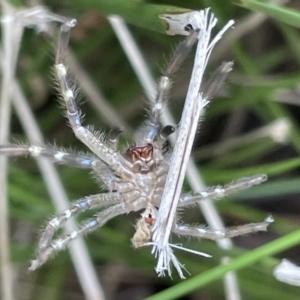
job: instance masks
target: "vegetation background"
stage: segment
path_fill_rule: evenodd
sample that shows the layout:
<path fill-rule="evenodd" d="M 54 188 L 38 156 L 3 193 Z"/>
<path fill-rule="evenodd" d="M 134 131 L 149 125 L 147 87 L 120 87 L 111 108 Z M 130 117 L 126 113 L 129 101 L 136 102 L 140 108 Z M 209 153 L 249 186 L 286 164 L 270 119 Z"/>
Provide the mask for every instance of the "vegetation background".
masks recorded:
<path fill-rule="evenodd" d="M 203 0 L 143 1 L 144 8 L 149 14 L 149 21 L 140 16 L 135 5 L 142 5 L 139 1 L 81 0 L 49 0 L 42 4 L 35 1 L 10 1 L 16 7 L 44 4 L 53 12 L 78 19 L 78 23 L 71 33 L 70 47 L 80 66 L 79 74 L 74 74 L 75 79 L 83 71 L 105 97 L 108 104 L 127 128 L 129 135 L 141 125 L 146 116 L 147 101 L 143 90 L 106 17 L 107 14 L 119 14 L 124 17 L 154 77 L 159 77 L 175 46 L 181 41 L 182 37 L 170 37 L 156 30 L 154 4 L 197 10 L 210 7 L 219 20 L 220 27 L 233 18 L 236 22 L 235 27 L 225 37 L 212 55 L 206 78 L 225 60 L 234 60 L 234 68 L 219 96 L 209 106 L 194 144 L 194 157 L 202 177 L 208 186 L 226 183 L 238 178 L 261 173 L 268 173 L 268 182 L 215 204 L 227 226 L 263 221 L 271 213 L 275 220 L 268 231 L 234 239 L 234 248 L 229 251 L 222 250 L 212 241 L 185 240 L 184 245 L 213 255 L 208 259 L 178 251 L 177 255 L 190 273 L 185 281 L 181 281 L 174 272 L 173 278 L 158 278 L 154 270 L 155 260 L 149 248 L 134 250 L 129 242 L 134 232 L 133 224 L 140 214 L 125 215 L 114 219 L 100 229 L 85 238 L 89 253 L 107 299 L 143 299 L 150 296 L 154 299 L 225 299 L 222 275 L 229 269 L 236 270 L 242 299 L 299 299 L 299 288 L 278 281 L 272 276 L 273 268 L 285 257 L 300 265 L 299 251 L 300 233 L 299 226 L 300 202 L 300 124 L 299 120 L 300 88 L 300 1 L 257 1 L 247 0 L 233 1 Z M 9 171 L 10 250 L 12 259 L 16 299 L 31 300 L 85 299 L 68 252 L 62 252 L 36 272 L 27 273 L 28 262 L 34 255 L 40 230 L 55 212 L 42 177 L 33 158 L 11 158 Z M 55 39 L 27 28 L 22 41 L 15 75 L 26 96 L 47 143 L 86 152 L 85 147 L 74 137 L 58 104 L 53 74 Z M 99 186 L 86 171 L 59 165 L 59 174 L 70 201 L 99 192 Z M 193 62 L 193 53 L 185 65 L 175 76 L 169 107 L 175 118 L 179 120 Z M 109 117 L 101 116 L 82 91 L 89 88 L 84 80 L 79 80 L 78 85 L 86 124 L 92 124 L 106 133 L 112 126 Z M 11 122 L 11 141 L 26 141 L 22 125 L 13 110 Z M 184 212 L 184 220 L 190 223 L 206 223 L 199 209 L 195 207 Z M 219 263 L 223 255 L 233 257 L 231 264 L 224 267 Z M 121 142 L 123 150 L 130 142 L 130 137 L 124 137 Z M 90 212 L 79 217 L 78 221 L 91 216 Z M 190 190 L 187 182 L 185 189 Z"/>

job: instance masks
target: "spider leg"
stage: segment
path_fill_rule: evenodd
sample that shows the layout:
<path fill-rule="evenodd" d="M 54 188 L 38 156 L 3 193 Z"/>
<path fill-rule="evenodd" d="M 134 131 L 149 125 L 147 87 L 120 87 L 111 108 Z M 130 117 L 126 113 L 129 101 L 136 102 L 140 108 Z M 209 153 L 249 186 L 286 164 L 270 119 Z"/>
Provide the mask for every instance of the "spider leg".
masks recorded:
<path fill-rule="evenodd" d="M 207 191 L 191 194 L 186 194 L 181 196 L 179 202 L 178 206 L 180 207 L 196 203 L 196 202 L 211 199 L 217 200 L 228 196 L 232 194 L 259 184 L 267 180 L 267 176 L 264 174 L 261 174 L 250 177 L 245 177 L 232 182 L 223 186 L 211 187 Z"/>
<path fill-rule="evenodd" d="M 74 93 L 67 73 L 67 69 L 64 63 L 64 55 L 67 49 L 68 41 L 69 41 L 70 29 L 75 26 L 75 20 L 73 20 L 63 24 L 61 27 L 56 58 L 55 69 L 61 92 L 66 108 L 66 114 L 69 120 L 72 129 L 77 138 L 82 142 L 94 153 L 102 160 L 110 166 L 114 171 L 120 175 L 124 174 L 128 172 L 125 167 L 126 163 L 124 157 L 112 148 L 107 145 L 103 136 L 98 133 L 94 133 L 89 129 L 82 126 L 80 112 L 75 101 L 75 93 Z"/>
<path fill-rule="evenodd" d="M 102 207 L 102 206 L 115 204 L 121 202 L 121 199 L 118 193 L 104 193 L 102 194 L 97 194 L 82 198 L 74 202 L 71 207 L 49 221 L 45 228 L 41 237 L 39 241 L 38 248 L 38 253 L 42 252 L 47 248 L 48 248 L 52 241 L 53 236 L 58 229 L 62 227 L 62 225 L 66 223 L 66 221 L 72 217 L 77 215 L 80 213 L 90 209 Z"/>
<path fill-rule="evenodd" d="M 161 77 L 159 81 L 157 91 L 157 95 L 154 104 L 151 109 L 149 118 L 151 123 L 148 125 L 146 139 L 147 142 L 152 142 L 157 135 L 160 127 L 160 116 L 168 98 L 167 96 L 171 85 L 171 81 L 170 77 L 179 69 L 197 40 L 197 32 L 193 30 L 185 40 L 179 44 L 174 53 L 166 69 Z"/>
<path fill-rule="evenodd" d="M 111 192 L 115 191 L 117 190 L 116 185 L 116 179 L 117 179 L 115 175 L 109 167 L 103 162 L 99 160 L 94 160 L 91 165 L 92 165 L 92 167 L 95 172 L 96 177 L 99 177 L 100 179 L 109 190 Z"/>
<path fill-rule="evenodd" d="M 98 160 L 98 158 L 87 155 L 70 153 L 62 149 L 58 149 L 51 147 L 45 147 L 22 145 L 13 144 L 11 145 L 0 145 L 0 155 L 15 156 L 22 156 L 29 155 L 33 157 L 45 157 L 51 159 L 54 163 L 71 165 L 72 166 L 82 168 L 92 168 L 92 163 L 96 160 Z"/>
<path fill-rule="evenodd" d="M 117 151 L 118 147 L 118 143 L 119 137 L 122 132 L 123 131 L 119 128 L 114 128 L 110 130 L 108 134 L 108 145 L 115 151 Z"/>
<path fill-rule="evenodd" d="M 266 231 L 269 224 L 273 222 L 273 217 L 269 216 L 262 222 L 254 223 L 250 223 L 245 225 L 230 227 L 223 230 L 217 230 L 203 227 L 199 226 L 193 226 L 181 224 L 180 225 L 176 224 L 173 229 L 172 232 L 178 235 L 192 236 L 195 237 L 208 239 L 215 240 L 226 238 L 230 238 L 255 232 L 260 231 Z"/>
<path fill-rule="evenodd" d="M 119 215 L 127 213 L 122 204 L 116 204 L 107 208 L 96 214 L 95 218 L 89 220 L 85 223 L 82 226 L 79 230 L 74 231 L 70 234 L 55 240 L 47 247 L 44 250 L 37 254 L 37 257 L 31 262 L 30 271 L 34 271 L 46 262 L 51 256 L 60 251 L 66 248 L 70 243 L 73 240 L 80 236 L 83 236 L 91 232 L 104 225 L 108 221 L 113 218 Z M 145 203 L 140 203 L 141 206 Z M 139 207 L 142 208 L 143 206 Z"/>
<path fill-rule="evenodd" d="M 227 78 L 230 71 L 232 70 L 233 62 L 223 62 L 219 68 L 215 71 L 203 88 L 203 95 L 205 99 L 209 100 L 215 97 L 216 95 L 220 90 L 222 86 Z"/>
<path fill-rule="evenodd" d="M 22 145 L 0 145 L 0 155 L 15 156 L 19 156 L 30 155 L 33 157 L 45 157 L 51 159 L 54 163 L 71 165 L 72 166 L 81 168 L 92 169 L 94 170 L 96 174 L 110 191 L 115 190 L 115 181 L 116 177 L 108 166 L 97 158 L 89 155 L 69 153 L 64 150 L 50 147 L 45 147 Z"/>

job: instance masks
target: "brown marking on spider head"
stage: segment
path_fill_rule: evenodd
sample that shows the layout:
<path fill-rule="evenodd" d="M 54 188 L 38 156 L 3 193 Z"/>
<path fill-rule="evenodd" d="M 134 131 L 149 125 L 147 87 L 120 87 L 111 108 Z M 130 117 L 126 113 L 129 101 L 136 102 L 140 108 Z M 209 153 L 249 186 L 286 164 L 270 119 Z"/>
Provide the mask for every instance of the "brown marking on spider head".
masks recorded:
<path fill-rule="evenodd" d="M 145 146 L 133 146 L 128 149 L 125 154 L 125 158 L 131 162 L 132 163 L 134 163 L 138 161 L 141 161 L 145 163 L 149 163 L 153 158 L 153 146 L 152 144 L 148 144 Z"/>

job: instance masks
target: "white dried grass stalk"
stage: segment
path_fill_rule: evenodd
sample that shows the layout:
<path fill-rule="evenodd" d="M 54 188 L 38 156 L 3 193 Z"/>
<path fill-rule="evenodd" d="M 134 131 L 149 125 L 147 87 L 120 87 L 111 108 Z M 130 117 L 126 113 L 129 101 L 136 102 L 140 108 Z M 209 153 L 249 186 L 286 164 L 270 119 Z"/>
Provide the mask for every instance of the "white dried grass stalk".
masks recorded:
<path fill-rule="evenodd" d="M 135 72 L 143 87 L 148 99 L 153 103 L 155 99 L 156 88 L 156 84 L 145 61 L 126 24 L 121 17 L 114 15 L 109 16 L 109 20 Z M 219 215 L 212 202 L 208 201 L 200 202 L 199 205 L 207 222 L 211 227 L 216 228 L 224 229 L 224 225 Z M 230 272 L 224 276 L 224 282 L 226 297 L 226 299 L 233 300 L 237 300 L 241 299 L 240 293 L 235 272 Z M 198 191 L 206 189 L 205 185 L 192 158 L 191 157 L 187 171 L 187 179 L 193 191 Z M 169 111 L 168 107 L 166 107 L 161 117 L 161 122 L 163 126 L 171 124 L 176 124 L 176 122 Z M 231 240 L 227 238 L 228 239 L 217 240 L 216 242 L 222 249 L 230 249 L 232 246 Z M 175 142 L 175 136 L 171 135 L 169 139 L 173 145 Z M 228 260 L 227 256 L 224 260 Z"/>
<path fill-rule="evenodd" d="M 20 43 L 22 37 L 22 33 L 25 26 L 36 27 L 38 31 L 50 30 L 50 26 L 49 22 L 65 22 L 67 18 L 52 13 L 43 7 L 37 7 L 16 11 L 11 7 L 9 14 L 2 16 L 2 23 L 10 25 L 9 29 L 4 36 L 4 54 L 1 55 L 3 59 L 1 61 L 6 63 L 2 67 L 3 78 L 2 89 L 2 98 L 1 100 L 2 108 L 5 104 L 5 109 L 0 109 L 5 117 L 0 117 L 2 124 L 0 124 L 0 135 L 4 136 L 0 141 L 0 144 L 8 144 L 8 138 L 5 134 L 4 129 L 8 128 L 9 121 L 9 101 L 12 94 L 14 106 L 29 140 L 32 144 L 36 143 L 43 144 L 43 139 L 40 131 L 28 104 L 17 82 L 13 77 Z M 105 299 L 104 295 L 83 240 L 84 239 L 78 239 L 70 247 L 71 256 L 86 298 L 90 300 L 99 299 Z M 62 184 L 56 171 L 52 163 L 44 159 L 38 159 L 37 162 L 45 181 L 46 186 L 54 204 L 59 212 L 69 207 L 69 203 Z M 12 300 L 12 280 L 8 268 L 9 262 L 6 254 L 6 261 L 0 263 L 2 267 L 1 272 L 6 272 L 2 282 L 3 286 L 3 299 Z M 4 157 L 0 157 L 1 174 L 6 174 L 5 165 L 1 163 L 7 159 Z M 4 194 L 7 181 L 2 179 L 0 182 L 0 189 Z M 73 230 L 77 227 L 74 222 L 71 222 L 66 226 L 68 230 Z M 8 240 L 8 233 L 1 230 L 1 242 L 4 234 Z M 0 210 L 4 215 L 4 205 L 2 201 L 2 206 Z M 2 253 L 4 250 L 4 244 L 1 243 Z M 0 220 L 5 220 L 2 216 L 0 216 Z"/>
<path fill-rule="evenodd" d="M 184 278 L 182 271 L 182 266 L 175 257 L 169 243 L 170 234 L 174 222 L 177 206 L 190 156 L 195 134 L 197 129 L 200 116 L 204 114 L 204 108 L 207 102 L 202 96 L 200 89 L 204 72 L 211 52 L 214 46 L 226 30 L 233 25 L 233 21 L 228 22 L 226 26 L 220 31 L 212 41 L 210 41 L 212 29 L 216 26 L 217 20 L 211 12 L 207 9 L 193 16 L 190 21 L 193 28 L 200 29 L 198 36 L 198 42 L 192 74 L 183 112 L 176 144 L 175 145 L 168 175 L 162 198 L 162 201 L 154 227 L 153 240 L 154 245 L 153 252 L 158 258 L 156 269 L 162 276 L 166 270 L 170 275 L 170 263 L 172 262 L 181 277 Z"/>

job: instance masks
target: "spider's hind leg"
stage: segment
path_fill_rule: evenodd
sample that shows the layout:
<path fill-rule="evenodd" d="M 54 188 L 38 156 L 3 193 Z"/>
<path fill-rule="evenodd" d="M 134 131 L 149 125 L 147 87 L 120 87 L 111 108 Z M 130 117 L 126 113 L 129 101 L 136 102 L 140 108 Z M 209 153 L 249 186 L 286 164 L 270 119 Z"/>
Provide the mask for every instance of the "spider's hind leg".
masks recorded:
<path fill-rule="evenodd" d="M 204 226 L 192 226 L 183 224 L 174 226 L 173 233 L 178 235 L 191 236 L 195 237 L 208 239 L 215 240 L 226 238 L 230 238 L 251 233 L 259 231 L 266 231 L 269 224 L 273 222 L 273 218 L 269 215 L 263 222 L 253 223 L 248 224 L 239 226 L 231 227 L 227 228 L 223 230 L 218 230 L 202 227 Z"/>
<path fill-rule="evenodd" d="M 244 177 L 237 180 L 224 185 L 225 186 L 221 186 L 210 187 L 205 191 L 194 193 L 185 194 L 181 195 L 179 201 L 178 206 L 181 207 L 197 203 L 197 202 L 205 200 L 218 200 L 233 194 L 249 188 L 253 186 L 258 185 L 267 180 L 267 175 L 263 174 L 259 174 L 251 177 Z"/>
<path fill-rule="evenodd" d="M 215 240 L 225 238 L 231 238 L 237 236 L 246 234 L 258 231 L 266 231 L 268 225 L 273 222 L 273 218 L 270 216 L 262 222 L 256 223 L 252 223 L 240 226 L 232 227 L 220 230 L 218 230 L 202 227 L 204 226 L 193 226 L 182 224 L 174 224 L 173 232 L 179 235 L 183 235 L 209 239 Z M 264 174 L 261 174 L 250 177 L 244 177 L 223 186 L 219 186 L 207 189 L 206 191 L 193 194 L 182 195 L 179 201 L 178 207 L 180 208 L 205 200 L 217 200 L 223 198 L 232 194 L 243 190 L 259 184 L 267 180 L 267 176 Z"/>
<path fill-rule="evenodd" d="M 87 155 L 83 154 L 78 154 L 66 152 L 65 150 L 47 146 L 47 147 L 32 146 L 26 145 L 10 144 L 12 145 L 0 145 L 0 155 L 6 155 L 11 157 L 18 156 L 24 156 L 29 155 L 33 157 L 43 157 L 51 159 L 55 163 L 68 165 L 81 168 L 88 168 L 88 169 L 92 168 L 92 163 L 98 159 L 92 156 Z"/>
<path fill-rule="evenodd" d="M 108 221 L 113 218 L 119 215 L 123 214 L 127 212 L 123 207 L 123 205 L 119 203 L 111 206 L 103 210 L 96 214 L 94 218 L 89 220 L 82 225 L 79 229 L 72 232 L 71 234 L 63 236 L 60 238 L 55 240 L 48 244 L 49 245 L 41 250 L 37 255 L 35 259 L 31 261 L 31 265 L 29 269 L 31 271 L 35 270 L 41 266 L 51 258 L 54 254 L 67 248 L 71 241 L 81 236 L 87 235 L 89 233 L 104 225 Z"/>
<path fill-rule="evenodd" d="M 74 216 L 78 215 L 80 213 L 90 209 L 97 208 L 107 205 L 110 205 L 122 202 L 118 193 L 104 193 L 102 194 L 97 194 L 82 198 L 74 202 L 71 207 L 49 221 L 40 238 L 38 246 L 38 253 L 42 252 L 52 244 L 52 239 L 56 231 L 60 228 L 65 224 L 67 220 Z"/>

